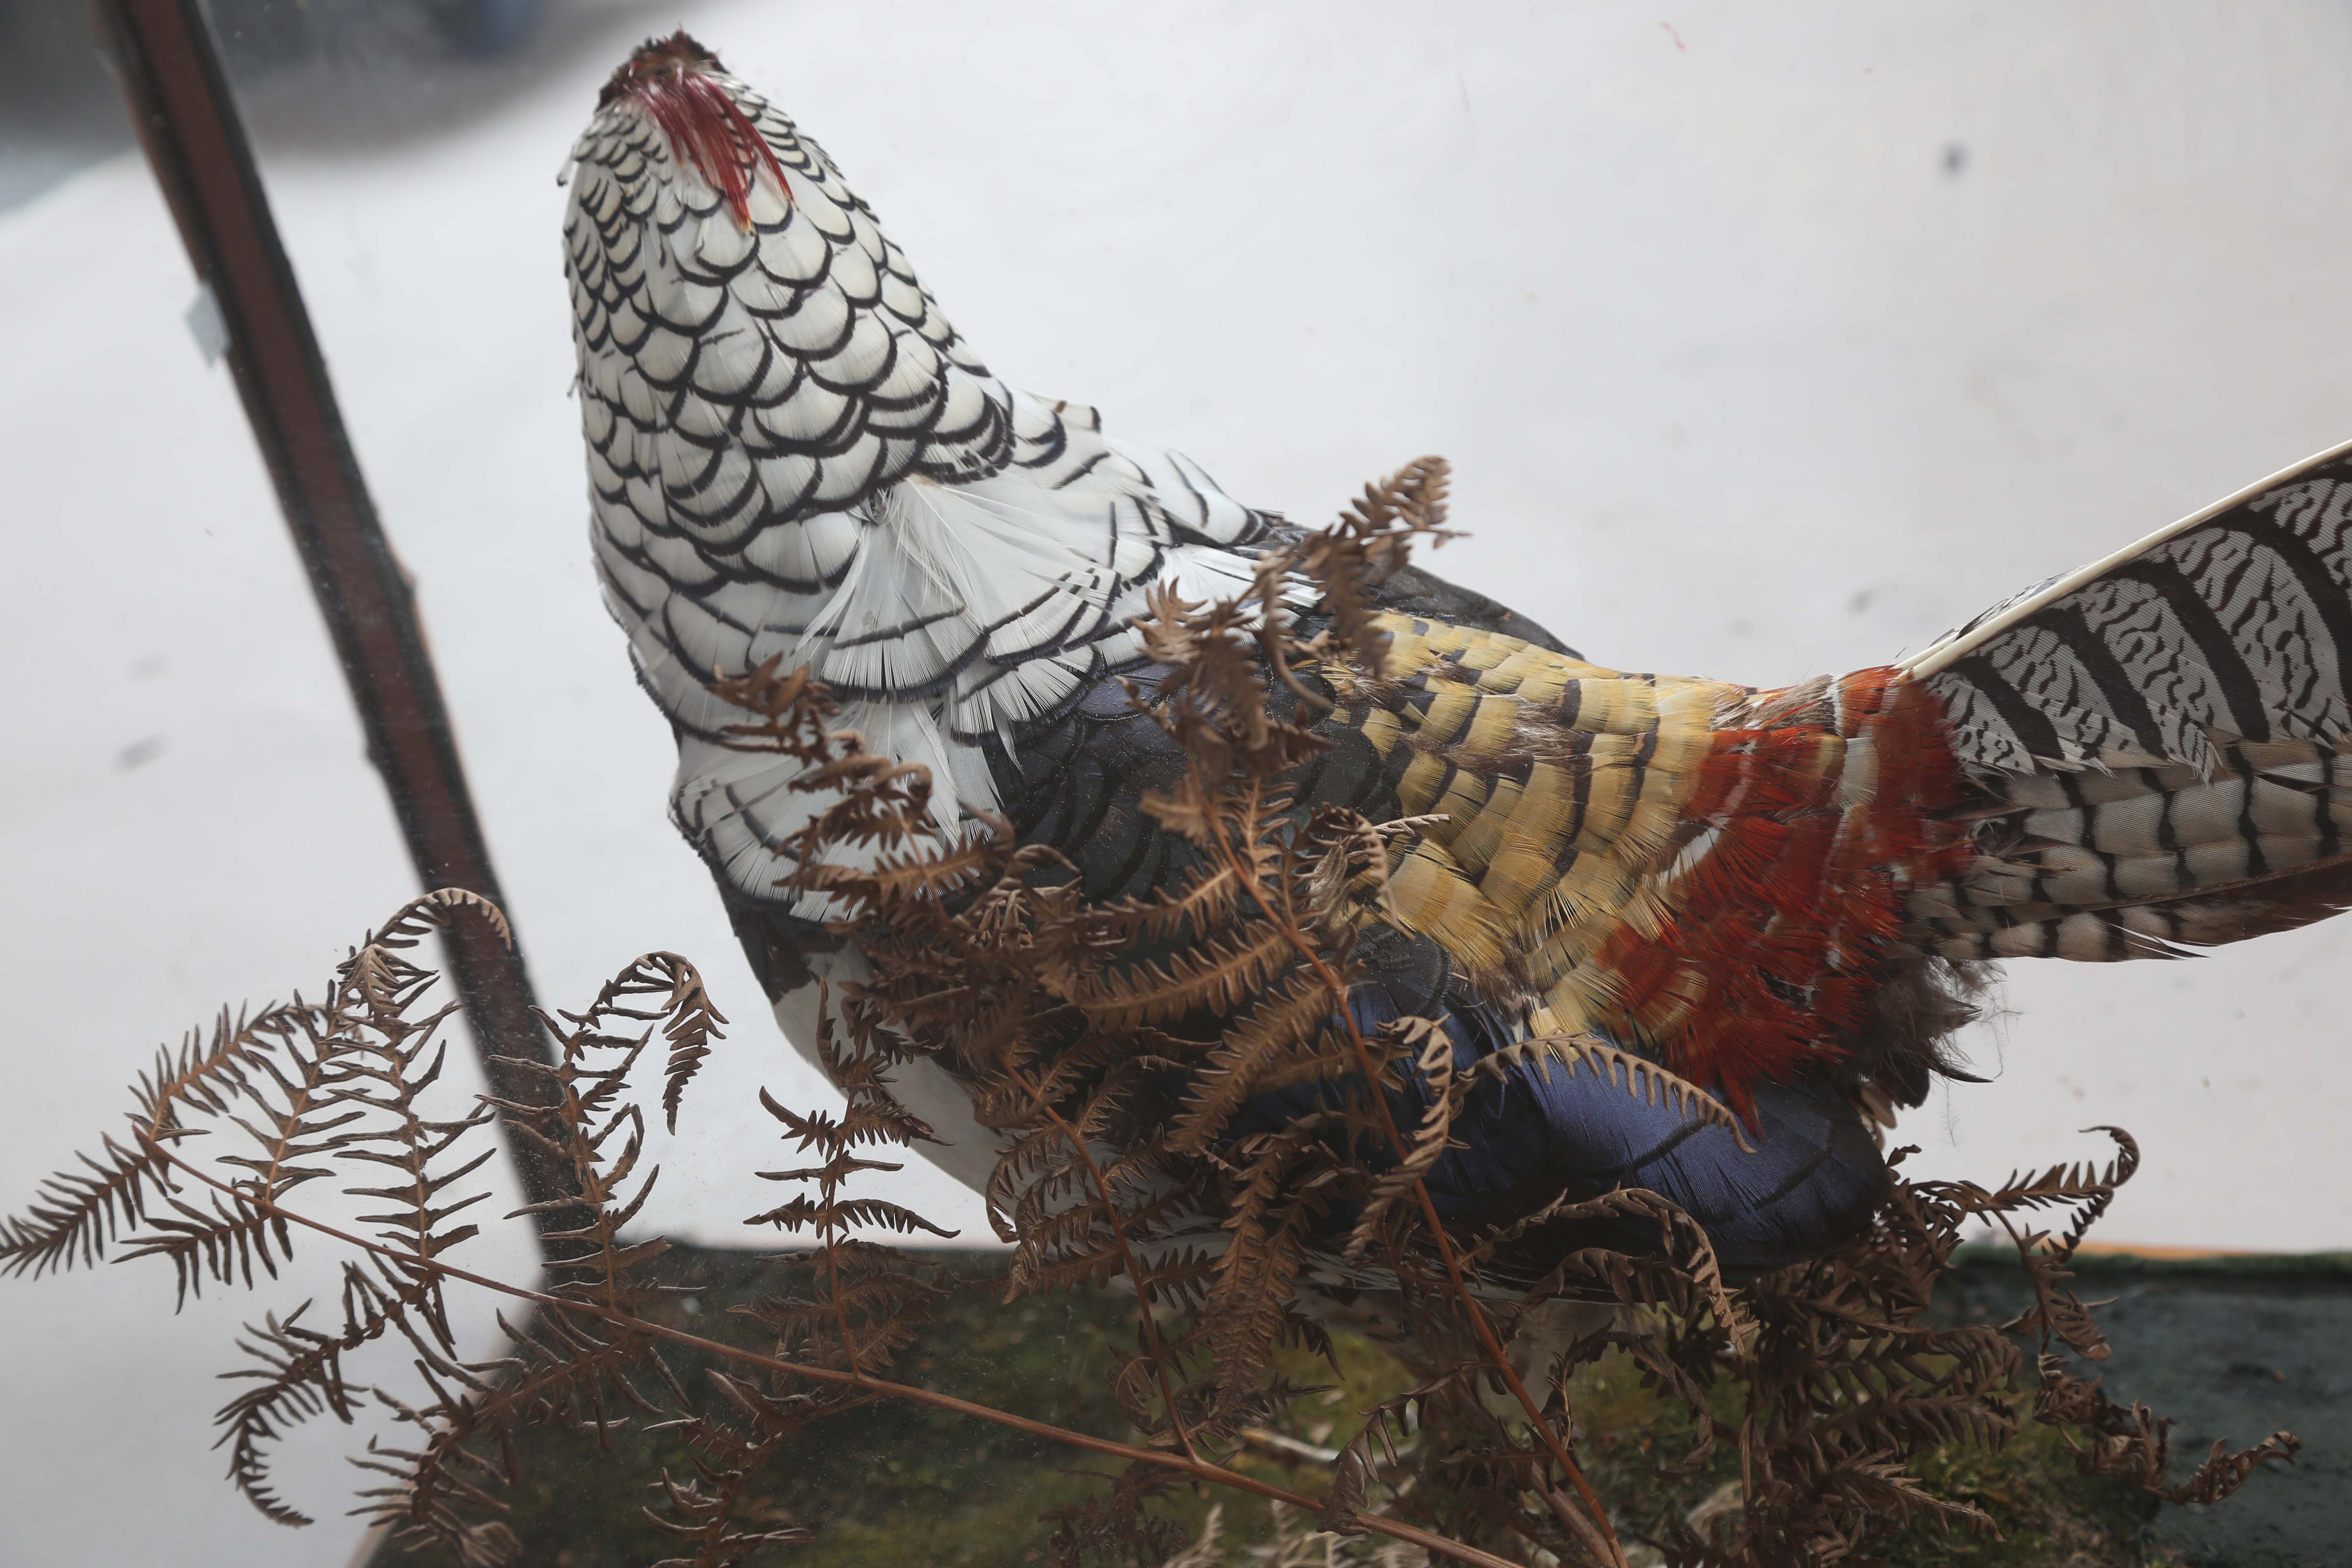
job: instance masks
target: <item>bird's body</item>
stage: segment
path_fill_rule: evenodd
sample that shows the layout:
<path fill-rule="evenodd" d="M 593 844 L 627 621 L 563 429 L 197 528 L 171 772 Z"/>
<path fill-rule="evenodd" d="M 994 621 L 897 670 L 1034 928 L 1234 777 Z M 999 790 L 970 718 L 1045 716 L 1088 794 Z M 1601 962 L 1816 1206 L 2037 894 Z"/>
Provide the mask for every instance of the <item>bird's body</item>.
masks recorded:
<path fill-rule="evenodd" d="M 1475 1099 L 1428 1182 L 1449 1224 L 1508 1223 L 1565 1195 L 1649 1186 L 1691 1210 L 1734 1268 L 1767 1268 L 1826 1247 L 1867 1219 L 1887 1179 L 1867 1120 L 1922 1097 L 1981 960 L 2038 954 L 2103 960 L 2166 954 L 2334 913 L 2346 894 L 2352 719 L 2352 465 L 2333 454 L 2090 572 L 2029 593 L 1898 667 L 1779 690 L 1601 669 L 1495 602 L 1409 569 L 1378 590 L 1391 651 L 1379 671 L 1328 668 L 1327 749 L 1293 781 L 1303 800 L 1433 822 L 1398 848 L 1391 919 L 1364 943 L 1360 1016 L 1439 1017 L 1466 1059 L 1536 1032 L 1585 1032 L 1643 1052 L 1727 1098 L 1760 1134 L 1756 1146 L 1583 1075 L 1517 1073 Z M 1001 813 L 1025 841 L 1060 848 L 1090 898 L 1147 894 L 1171 876 L 1179 851 L 1136 803 L 1184 764 L 1118 679 L 1151 680 L 1132 622 L 1156 583 L 1199 600 L 1238 593 L 1280 520 L 1234 502 L 1189 461 L 1108 437 L 1093 411 L 1013 391 L 971 355 L 826 157 L 780 113 L 682 37 L 645 48 L 616 76 L 576 153 L 567 232 L 599 563 L 608 600 L 680 745 L 673 814 L 713 871 L 789 1037 L 810 1051 L 819 981 L 859 977 L 861 954 L 779 888 L 778 847 L 815 806 L 789 786 L 797 764 L 722 743 L 741 718 L 709 689 L 774 658 L 813 668 L 873 750 L 930 768 L 948 823 Z M 948 1141 L 939 1162 L 979 1185 L 997 1153 L 945 1068 L 917 1063 L 898 1092 Z"/>

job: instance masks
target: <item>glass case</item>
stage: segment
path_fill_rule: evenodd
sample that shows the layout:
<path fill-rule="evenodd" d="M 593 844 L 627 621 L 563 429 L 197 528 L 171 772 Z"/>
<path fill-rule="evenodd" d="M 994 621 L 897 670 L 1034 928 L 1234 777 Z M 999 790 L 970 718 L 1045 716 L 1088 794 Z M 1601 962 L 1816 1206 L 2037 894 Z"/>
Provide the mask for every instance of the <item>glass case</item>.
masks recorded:
<path fill-rule="evenodd" d="M 1436 569 L 1507 598 L 1603 664 L 1773 684 L 1887 661 L 2029 582 L 2076 565 L 2347 434 L 2344 76 L 2352 26 L 2337 11 L 1902 14 L 1819 0 L 1762 15 L 1715 5 L 1663 22 L 1641 8 L 1008 6 L 602 0 L 213 0 L 209 15 L 363 476 L 415 599 L 491 857 L 541 1002 L 574 1008 L 636 952 L 692 957 L 730 1026 L 676 1134 L 649 1138 L 665 1176 L 639 1226 L 709 1248 L 707 1295 L 740 1291 L 745 1216 L 773 1205 L 778 1129 L 757 1098 L 839 1103 L 779 1036 L 708 874 L 665 818 L 673 738 L 637 689 L 592 568 L 558 177 L 606 77 L 638 40 L 683 23 L 824 143 L 996 373 L 1192 456 L 1245 502 L 1317 523 L 1373 478 L 1427 450 L 1454 460 L 1460 528 Z M 105 1120 L 155 1046 L 232 1006 L 311 988 L 417 881 L 177 233 L 76 4 L 0 0 L 0 380 L 13 610 L 0 624 L 16 679 L 0 762 L 14 1093 L 0 1110 L 0 1189 L 10 1209 Z M 1896 1129 L 1933 1169 L 1984 1174 L 2097 1152 L 2079 1124 L 2128 1123 L 2151 1160 L 2105 1226 L 2136 1242 L 2294 1251 L 2352 1247 L 2352 1155 L 2334 1125 L 2352 1072 L 2336 1041 L 2347 931 L 2326 924 L 2181 966 L 2019 966 L 2000 1021 L 1969 1036 L 1986 1086 L 1950 1089 Z M 278 1466 L 315 1529 L 278 1531 L 218 1480 L 207 1420 L 249 1299 L 211 1290 L 167 1321 L 140 1264 L 0 1290 L 10 1343 L 0 1457 L 15 1494 L 0 1560 L 321 1564 L 372 1549 L 343 1514 L 344 1453 L 393 1430 L 382 1411 L 305 1428 Z M 1056 1307 L 977 1352 L 998 1381 L 1054 1376 L 1056 1357 L 1107 1361 L 1126 1326 Z M 921 1162 L 876 1186 L 977 1245 L 992 1235 L 977 1197 Z M 527 1272 L 531 1232 L 487 1217 L 477 1262 Z M 332 1258 L 299 1256 L 277 1302 L 337 1289 Z M 468 1345 L 496 1351 L 495 1302 L 453 1300 Z M 2255 1197 L 2215 1171 L 2290 1171 L 2294 1198 Z M 1042 1542 L 1028 1506 L 956 1520 Z M 462 1098 L 484 1081 L 461 1048 L 447 1083 Z M 918 1436 L 955 1465 L 946 1425 Z"/>

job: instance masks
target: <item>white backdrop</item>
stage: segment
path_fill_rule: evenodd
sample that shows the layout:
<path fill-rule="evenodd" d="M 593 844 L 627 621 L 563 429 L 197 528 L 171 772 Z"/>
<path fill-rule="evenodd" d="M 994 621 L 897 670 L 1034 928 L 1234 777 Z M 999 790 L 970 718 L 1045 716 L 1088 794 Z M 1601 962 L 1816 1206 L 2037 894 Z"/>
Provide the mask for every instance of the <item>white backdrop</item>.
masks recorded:
<path fill-rule="evenodd" d="M 1461 542 L 1434 564 L 1528 611 L 1599 661 L 1772 683 L 1885 660 L 2025 582 L 2087 559 L 2352 432 L 2352 311 L 2345 289 L 2352 16 L 2337 5 L 2006 5 L 1959 14 L 1850 4 L 1637 5 L 1073 5 L 866 0 L 630 5 L 582 0 L 528 77 L 450 68 L 424 86 L 322 69 L 264 84 L 252 100 L 271 190 L 380 506 L 418 588 L 491 841 L 543 997 L 573 1005 L 634 952 L 664 946 L 701 963 L 735 1033 L 690 1100 L 651 1220 L 680 1235 L 740 1240 L 775 1146 L 752 1087 L 810 1102 L 825 1093 L 779 1044 L 702 872 L 661 816 L 670 743 L 596 602 L 587 560 L 554 176 L 603 76 L 638 34 L 682 20 L 826 143 L 991 366 L 1032 390 L 1097 403 L 1115 430 L 1184 448 L 1244 500 L 1318 521 L 1368 478 L 1429 450 L 1454 459 Z M 89 171 L 0 224 L 0 381 L 14 689 L 0 742 L 11 1093 L 0 1106 L 0 1207 L 95 1138 L 146 1052 L 222 1002 L 313 987 L 349 941 L 412 892 L 409 872 L 225 372 L 204 365 L 181 320 L 193 283 L 144 168 L 127 159 Z M 2266 1249 L 2352 1247 L 2352 1152 L 2335 1130 L 2352 1077 L 2341 1047 L 2348 930 L 2327 925 L 2179 965 L 2013 966 L 2005 1022 L 1969 1039 L 1993 1086 L 1953 1089 L 1906 1125 L 1932 1171 L 1979 1175 L 2101 1151 L 2085 1123 L 2128 1125 L 2149 1162 L 2103 1228 L 2111 1240 Z M 294 1535 L 246 1511 L 203 1448 L 238 1299 L 157 1320 L 168 1281 L 134 1270 L 0 1289 L 4 1565 L 122 1561 L 329 1563 L 349 1550 L 333 1428 L 299 1445 L 289 1489 L 332 1524 Z M 961 1192 L 917 1172 L 898 1195 L 983 1236 Z M 68 1529 L 60 1501 L 104 1490 L 97 1540 Z M 320 1258 L 271 1305 L 328 1279 Z M 510 1227 L 482 1259 L 525 1256 Z"/>

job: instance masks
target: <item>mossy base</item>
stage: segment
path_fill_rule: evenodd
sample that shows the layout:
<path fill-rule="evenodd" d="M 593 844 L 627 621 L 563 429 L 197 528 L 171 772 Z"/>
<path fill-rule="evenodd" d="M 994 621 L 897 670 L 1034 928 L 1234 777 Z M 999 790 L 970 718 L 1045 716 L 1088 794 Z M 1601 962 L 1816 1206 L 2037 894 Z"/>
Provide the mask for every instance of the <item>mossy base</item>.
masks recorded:
<path fill-rule="evenodd" d="M 2117 1343 L 2110 1386 L 2185 1417 L 2178 1440 L 2182 1473 L 2216 1434 L 2242 1445 L 2286 1424 L 2312 1444 L 2296 1470 L 2259 1473 L 2243 1496 L 2211 1510 L 2168 1509 L 2118 1483 L 2078 1475 L 2057 1434 L 2032 1426 L 1998 1455 L 1956 1446 L 1931 1453 L 1918 1468 L 1936 1492 L 1979 1506 L 2000 1525 L 1998 1537 L 1913 1527 L 1871 1559 L 1905 1568 L 2333 1568 L 2352 1529 L 2345 1357 L 2352 1300 L 2338 1275 L 2294 1283 L 2157 1274 L 2109 1265 L 2125 1299 L 2103 1314 Z M 768 1519 L 814 1529 L 815 1539 L 773 1553 L 799 1568 L 1014 1568 L 1042 1563 L 1049 1527 L 1037 1516 L 1097 1492 L 1108 1463 L 1024 1435 L 927 1408 L 881 1402 L 817 1425 L 784 1454 L 761 1500 Z M 1132 1436 L 1104 1388 L 1115 1349 L 1134 1342 L 1133 1300 L 1108 1290 L 1003 1302 L 987 1282 L 1003 1268 L 1000 1253 L 939 1253 L 967 1284 L 945 1298 L 896 1371 L 904 1380 L 1061 1426 L 1118 1438 Z M 620 1429 L 603 1451 L 593 1432 L 529 1430 L 520 1445 L 527 1479 L 509 1497 L 528 1562 L 566 1568 L 639 1568 L 677 1552 L 679 1543 L 647 1518 L 663 1466 L 680 1476 L 691 1468 L 674 1439 Z M 1579 1448 L 1622 1533 L 1654 1531 L 1738 1479 L 1738 1457 L 1727 1441 L 1691 1474 L 1671 1473 L 1692 1441 L 1688 1414 L 1643 1389 L 1630 1364 L 1612 1360 L 1582 1373 L 1577 1403 Z M 656 1267 L 664 1280 L 693 1289 L 667 1310 L 678 1326 L 751 1345 L 756 1327 L 726 1309 L 758 1293 L 764 1268 L 750 1254 L 677 1247 Z M 1406 1386 L 1402 1369 L 1366 1341 L 1340 1335 L 1344 1387 L 1300 1402 L 1288 1435 L 1333 1447 L 1354 1435 L 1348 1413 Z M 1980 1262 L 1954 1270 L 1942 1310 L 1984 1319 L 2009 1315 L 2024 1283 L 2014 1269 Z M 1255 1499 L 1178 1495 L 1171 1511 L 1192 1526 L 1219 1500 L 1229 1542 L 1267 1539 L 1271 1522 Z M 1251 1455 L 1241 1465 L 1307 1491 L 1322 1488 L 1319 1468 Z M 2252 1346 L 2222 1373 L 2204 1366 L 2233 1333 Z M 1329 1383 L 1329 1368 L 1301 1363 L 1300 1381 Z M 388 1548 L 379 1563 L 438 1563 Z"/>

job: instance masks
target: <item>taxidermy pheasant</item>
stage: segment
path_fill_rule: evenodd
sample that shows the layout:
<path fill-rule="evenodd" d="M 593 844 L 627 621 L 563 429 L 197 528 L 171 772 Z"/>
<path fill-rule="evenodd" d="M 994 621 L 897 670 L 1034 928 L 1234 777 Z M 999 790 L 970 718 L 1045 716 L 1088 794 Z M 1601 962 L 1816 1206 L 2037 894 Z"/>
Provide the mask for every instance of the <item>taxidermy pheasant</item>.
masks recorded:
<path fill-rule="evenodd" d="M 1390 910 L 1353 1005 L 1369 1018 L 1438 1018 L 1465 1063 L 1536 1032 L 1583 1032 L 1645 1054 L 1736 1107 L 1755 1144 L 1589 1074 L 1524 1069 L 1463 1115 L 1426 1181 L 1449 1225 L 1489 1226 L 1622 1186 L 1662 1192 L 1701 1221 L 1727 1268 L 1758 1270 L 1820 1252 L 1866 1224 L 1888 1181 L 1871 1123 L 1924 1097 L 1982 961 L 2031 955 L 2116 962 L 2301 925 L 2351 902 L 2352 459 L 2339 447 L 2087 568 L 2026 590 L 1906 662 L 1778 690 L 1602 669 L 1496 602 L 1407 568 L 1377 590 L 1391 647 L 1379 677 L 1340 682 L 1300 797 L 1423 826 L 1395 848 Z M 778 657 L 825 683 L 873 752 L 929 767 L 945 821 L 996 816 L 1068 858 L 1088 899 L 1149 894 L 1171 862 L 1139 798 L 1184 764 L 1119 680 L 1153 681 L 1133 623 L 1157 584 L 1200 602 L 1238 594 L 1281 520 L 1234 502 L 1186 458 L 1114 437 L 1092 410 L 1008 387 L 967 347 L 823 150 L 684 34 L 646 46 L 614 76 L 574 155 L 565 235 L 598 569 L 643 684 L 676 730 L 675 819 L 712 871 L 788 1037 L 813 1052 L 819 982 L 859 979 L 861 953 L 779 887 L 776 850 L 814 809 L 787 762 L 727 743 L 743 716 L 711 689 Z M 997 1154 L 947 1069 L 918 1061 L 895 1091 L 947 1142 L 934 1158 L 977 1187 Z"/>

